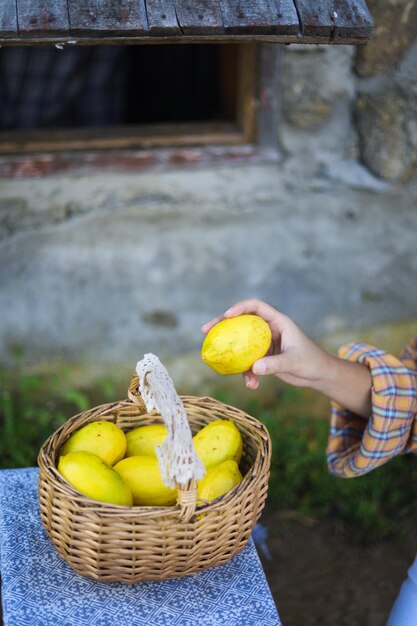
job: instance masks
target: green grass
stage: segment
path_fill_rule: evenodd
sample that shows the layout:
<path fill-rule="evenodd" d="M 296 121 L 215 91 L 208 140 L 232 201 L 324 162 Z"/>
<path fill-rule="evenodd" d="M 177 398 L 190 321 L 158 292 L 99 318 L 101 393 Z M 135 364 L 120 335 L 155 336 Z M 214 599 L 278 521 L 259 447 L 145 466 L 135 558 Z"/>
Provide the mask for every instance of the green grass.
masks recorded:
<path fill-rule="evenodd" d="M 238 391 L 231 386 L 212 391 L 211 395 L 224 402 L 239 407 L 263 422 L 270 432 L 273 450 L 267 510 L 291 510 L 306 518 L 318 520 L 336 519 L 348 527 L 350 536 L 359 542 L 370 542 L 401 534 L 406 526 L 417 514 L 415 487 L 417 483 L 417 458 L 413 455 L 401 456 L 363 477 L 352 479 L 340 479 L 328 474 L 325 455 L 327 439 L 329 406 L 327 401 L 312 392 L 275 384 L 255 392 Z M 117 401 L 115 387 L 106 379 L 95 388 L 87 391 L 69 388 L 64 369 L 47 378 L 25 373 L 17 361 L 16 367 L 0 370 L 0 468 L 9 468 L 35 466 L 39 449 L 49 435 L 74 414 L 105 402 Z"/>
<path fill-rule="evenodd" d="M 47 438 L 70 417 L 95 405 L 94 401 L 98 396 L 103 403 L 114 400 L 112 385 L 104 379 L 97 389 L 88 392 L 68 388 L 65 369 L 61 369 L 55 374 L 47 377 L 25 373 L 20 364 L 20 355 L 17 355 L 16 364 L 13 368 L 0 368 L 0 469 L 36 466 L 39 449 Z"/>

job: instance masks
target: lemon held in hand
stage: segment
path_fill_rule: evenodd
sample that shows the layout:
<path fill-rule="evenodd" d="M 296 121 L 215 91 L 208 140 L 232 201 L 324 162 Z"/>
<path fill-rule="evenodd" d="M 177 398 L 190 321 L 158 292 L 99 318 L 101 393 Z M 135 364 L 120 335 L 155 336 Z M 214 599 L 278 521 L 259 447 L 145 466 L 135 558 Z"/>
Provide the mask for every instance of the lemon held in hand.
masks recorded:
<path fill-rule="evenodd" d="M 225 461 L 230 459 L 239 463 L 242 457 L 243 443 L 241 434 L 236 425 L 232 422 L 228 420 L 216 420 L 203 427 L 193 438 L 193 442 L 195 450 L 198 456 L 203 463 L 206 469 L 208 469 Z"/>
<path fill-rule="evenodd" d="M 60 457 L 58 465 L 58 470 L 61 474 L 74 488 L 92 499 L 108 503 L 121 505 L 132 506 L 132 494 L 129 488 L 117 472 L 96 455 L 89 452 L 81 451 L 75 451 Z"/>
<path fill-rule="evenodd" d="M 271 341 L 271 332 L 268 324 L 260 316 L 244 314 L 236 317 L 224 319 L 210 329 L 203 343 L 201 352 L 203 361 L 219 374 L 228 375 L 242 373 L 250 369 L 254 363 L 265 355 L 269 348 Z"/>
<path fill-rule="evenodd" d="M 72 452 L 79 451 L 83 451 L 90 452 L 97 455 L 109 465 L 113 465 L 124 457 L 126 449 L 126 438 L 125 434 L 118 426 L 111 422 L 105 421 L 96 421 L 88 424 L 75 431 L 65 443 L 60 451 L 61 456 Z"/>

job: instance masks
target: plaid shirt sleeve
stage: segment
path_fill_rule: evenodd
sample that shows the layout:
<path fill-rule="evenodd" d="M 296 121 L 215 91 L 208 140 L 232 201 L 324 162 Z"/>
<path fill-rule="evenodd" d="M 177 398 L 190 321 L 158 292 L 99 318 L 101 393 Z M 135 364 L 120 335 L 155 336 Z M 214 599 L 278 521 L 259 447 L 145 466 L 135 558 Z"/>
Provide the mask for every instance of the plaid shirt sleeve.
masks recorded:
<path fill-rule="evenodd" d="M 407 347 L 399 359 L 381 350 L 366 344 L 350 344 L 339 349 L 339 357 L 348 360 L 365 364 L 370 370 L 372 378 L 372 415 L 367 419 L 354 414 L 332 401 L 332 409 L 329 439 L 327 449 L 327 459 L 330 472 L 340 477 L 355 477 L 366 473 L 385 463 L 398 454 L 417 451 L 417 336 Z"/>

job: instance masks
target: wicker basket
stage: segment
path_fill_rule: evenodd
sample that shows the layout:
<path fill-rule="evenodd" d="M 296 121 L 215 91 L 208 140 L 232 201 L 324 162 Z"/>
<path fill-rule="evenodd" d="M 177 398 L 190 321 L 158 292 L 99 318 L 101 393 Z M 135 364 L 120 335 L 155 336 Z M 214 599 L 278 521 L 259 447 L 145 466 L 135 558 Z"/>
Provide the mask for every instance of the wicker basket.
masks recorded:
<path fill-rule="evenodd" d="M 265 427 L 255 419 L 236 408 L 226 405 L 208 397 L 181 396 L 193 434 L 210 422 L 220 418 L 234 421 L 242 434 L 244 449 L 241 465 L 243 480 L 232 490 L 212 503 L 197 503 L 195 483 L 178 490 L 177 506 L 167 507 L 121 506 L 97 502 L 81 494 L 70 486 L 57 471 L 56 466 L 61 446 L 74 431 L 87 423 L 98 420 L 112 421 L 125 431 L 141 425 L 161 422 L 162 418 L 156 412 L 148 413 L 137 390 L 138 378 L 134 375 L 129 388 L 127 401 L 102 405 L 72 417 L 47 440 L 39 452 L 39 491 L 41 518 L 46 531 L 61 557 L 78 573 L 100 581 L 131 583 L 142 581 L 157 581 L 189 575 L 227 562 L 244 548 L 265 504 L 267 493 L 271 453 L 271 445 L 269 435 Z"/>

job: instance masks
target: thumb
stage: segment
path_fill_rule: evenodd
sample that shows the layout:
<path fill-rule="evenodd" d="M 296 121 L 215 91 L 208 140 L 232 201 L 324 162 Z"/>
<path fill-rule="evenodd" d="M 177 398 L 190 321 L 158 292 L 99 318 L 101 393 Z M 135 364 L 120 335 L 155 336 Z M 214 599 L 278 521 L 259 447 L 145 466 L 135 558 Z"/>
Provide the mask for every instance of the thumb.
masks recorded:
<path fill-rule="evenodd" d="M 257 375 L 272 375 L 277 374 L 284 371 L 285 363 L 286 359 L 284 354 L 280 354 L 263 358 L 255 362 L 252 368 L 252 372 Z"/>

